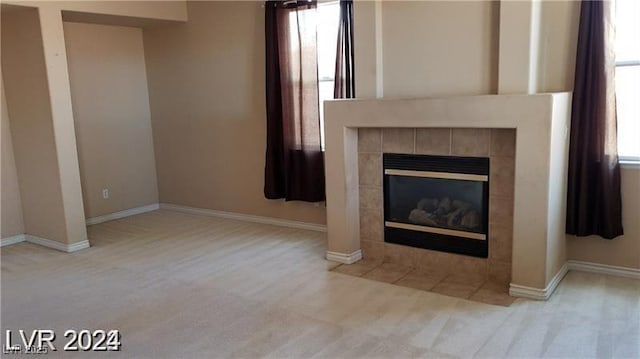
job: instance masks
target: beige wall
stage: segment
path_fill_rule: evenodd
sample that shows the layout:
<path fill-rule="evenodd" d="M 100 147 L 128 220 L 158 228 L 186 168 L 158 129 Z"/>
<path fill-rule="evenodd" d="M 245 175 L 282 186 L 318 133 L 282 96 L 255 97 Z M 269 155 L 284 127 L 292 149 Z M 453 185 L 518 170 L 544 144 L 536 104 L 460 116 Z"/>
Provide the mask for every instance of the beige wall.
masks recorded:
<path fill-rule="evenodd" d="M 498 39 L 499 43 L 498 52 L 498 94 L 524 93 L 531 94 L 536 93 L 537 72 L 537 50 L 539 42 L 540 10 L 541 6 L 539 0 L 530 0 L 526 1 L 501 1 L 499 5 L 499 34 Z"/>
<path fill-rule="evenodd" d="M 11 126 L 20 191 L 23 209 L 25 233 L 65 243 L 67 239 L 67 233 L 52 115 L 39 19 L 37 9 L 6 11 L 3 6 L 1 27 L 2 69 Z"/>
<path fill-rule="evenodd" d="M 2 99 L 0 111 L 1 111 L 1 176 L 1 209 L 0 213 L 1 221 L 1 238 L 6 238 L 24 233 L 24 225 L 22 213 L 22 206 L 18 183 L 17 173 L 14 156 L 11 132 L 5 96 L 4 84 L 0 75 L 0 82 L 2 82 Z"/>
<path fill-rule="evenodd" d="M 466 94 L 482 94 L 497 92 L 500 21 L 500 2 L 400 1 L 356 1 L 355 24 L 358 94 L 364 97 L 374 97 L 376 93 L 376 82 L 382 83 L 385 97 L 411 97 Z M 568 90 L 572 87 L 579 12 L 579 1 L 542 1 L 539 8 L 538 36 L 532 37 L 540 42 L 536 45 L 537 59 L 535 83 L 539 92 L 559 92 Z M 382 55 L 379 62 L 375 58 Z M 382 34 L 378 39 L 376 33 Z"/>
<path fill-rule="evenodd" d="M 541 5 L 540 34 L 538 52 L 538 92 L 547 92 L 570 91 L 573 87 L 576 49 L 579 20 L 580 2 L 576 1 L 543 1 Z"/>
<path fill-rule="evenodd" d="M 64 22 L 64 28 L 80 168 L 86 218 L 90 218 L 141 206 L 157 203 L 158 199 L 155 164 L 142 36 L 142 30 L 138 28 Z M 109 189 L 109 199 L 102 199 L 102 189 Z"/>
<path fill-rule="evenodd" d="M 375 98 L 379 96 L 378 91 L 382 91 L 382 75 L 378 75 L 382 70 L 382 53 L 378 46 L 381 41 L 382 34 L 381 29 L 381 13 L 379 10 L 381 6 L 381 1 L 357 0 L 354 3 L 354 52 L 356 86 L 356 93 L 359 98 Z M 378 90 L 378 82 L 380 82 L 380 87 Z"/>
<path fill-rule="evenodd" d="M 50 101 L 58 163 L 64 214 L 67 228 L 67 242 L 72 243 L 87 240 L 86 224 L 84 214 L 76 139 L 71 98 L 66 50 L 61 12 L 55 8 L 42 7 L 38 9 L 43 42 L 44 58 L 46 67 Z"/>
<path fill-rule="evenodd" d="M 264 69 L 263 10 L 258 2 L 188 2 L 188 24 L 145 28 L 145 48 L 161 201 L 193 206 L 320 223 L 325 223 L 324 209 L 307 204 L 265 200 L 262 193 L 263 183 L 265 122 L 264 105 Z M 363 72 L 357 72 L 359 93 L 367 97 L 375 96 L 375 87 L 383 85 L 384 96 L 423 96 L 457 94 L 478 94 L 495 92 L 497 71 L 497 8 L 495 3 L 472 2 L 460 3 L 428 2 L 358 2 L 356 6 L 356 50 L 363 55 L 357 60 Z M 377 5 L 382 9 L 382 32 L 374 26 Z M 384 41 L 383 52 L 376 50 L 376 41 Z M 238 143 L 243 149 L 241 155 L 235 155 Z M 448 33 L 455 41 L 442 37 L 441 33 Z M 385 79 L 376 79 L 381 68 Z M 406 38 L 420 38 L 409 43 Z"/>
<path fill-rule="evenodd" d="M 613 240 L 606 240 L 596 236 L 582 237 L 568 236 L 568 257 L 572 260 L 583 261 L 640 269 L 640 221 L 638 221 L 638 213 L 640 213 L 640 168 L 623 168 L 622 173 L 623 224 L 625 234 Z"/>
<path fill-rule="evenodd" d="M 303 203 L 266 200 L 263 194 L 265 142 L 264 13 L 261 2 L 188 2 L 188 22 L 183 25 L 174 25 L 144 29 L 144 38 L 160 197 L 161 202 L 317 223 L 325 223 L 325 208 Z"/>
<path fill-rule="evenodd" d="M 466 95 L 495 93 L 497 85 L 498 8 L 496 3 L 484 1 L 451 2 L 445 1 L 383 1 L 382 5 L 383 93 L 385 97 L 415 97 L 453 95 Z"/>
<path fill-rule="evenodd" d="M 571 106 L 570 95 L 560 101 L 554 100 L 550 130 L 551 134 L 549 141 L 550 148 L 549 161 L 549 171 L 551 180 L 548 184 L 547 219 L 546 277 L 546 285 L 550 283 L 567 261 L 566 231 L 567 185 L 569 141 L 569 132 L 571 117 Z"/>

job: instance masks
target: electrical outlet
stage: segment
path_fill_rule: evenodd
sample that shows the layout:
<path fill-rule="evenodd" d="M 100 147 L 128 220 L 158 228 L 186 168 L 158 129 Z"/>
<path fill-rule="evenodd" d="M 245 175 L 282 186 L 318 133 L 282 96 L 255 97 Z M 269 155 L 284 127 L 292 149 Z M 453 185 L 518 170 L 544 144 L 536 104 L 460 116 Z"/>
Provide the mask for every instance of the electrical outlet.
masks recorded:
<path fill-rule="evenodd" d="M 103 199 L 108 199 L 109 197 L 109 189 L 102 189 L 102 195 Z"/>

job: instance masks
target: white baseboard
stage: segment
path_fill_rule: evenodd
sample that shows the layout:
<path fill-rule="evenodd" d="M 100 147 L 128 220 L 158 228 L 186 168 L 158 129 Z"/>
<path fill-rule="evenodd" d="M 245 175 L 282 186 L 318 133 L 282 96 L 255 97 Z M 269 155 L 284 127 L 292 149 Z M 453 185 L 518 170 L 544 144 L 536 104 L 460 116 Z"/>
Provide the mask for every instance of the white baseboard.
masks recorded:
<path fill-rule="evenodd" d="M 85 240 L 78 242 L 70 244 L 66 244 L 56 241 L 27 234 L 18 235 L 1 239 L 1 245 L 2 247 L 22 242 L 27 242 L 58 250 L 69 253 L 84 249 L 90 247 L 89 241 Z"/>
<path fill-rule="evenodd" d="M 640 269 L 607 265 L 581 261 L 570 260 L 565 263 L 546 288 L 542 289 L 512 284 L 510 286 L 509 294 L 512 296 L 540 300 L 547 300 L 551 295 L 562 279 L 566 275 L 568 271 L 575 271 L 588 272 L 635 279 L 640 279 Z"/>
<path fill-rule="evenodd" d="M 67 244 L 52 240 L 31 235 L 26 235 L 26 241 L 31 243 L 40 245 L 46 247 L 69 253 L 74 252 L 91 247 L 90 246 L 89 241 L 85 240 L 77 242 L 71 244 Z"/>
<path fill-rule="evenodd" d="M 343 253 L 327 251 L 326 254 L 326 258 L 327 260 L 341 263 L 346 264 L 352 264 L 362 259 L 362 253 L 360 249 L 350 254 Z"/>
<path fill-rule="evenodd" d="M 547 300 L 553 293 L 560 282 L 564 277 L 568 273 L 569 267 L 567 263 L 565 263 L 552 279 L 548 285 L 543 289 L 519 285 L 514 284 L 510 284 L 509 295 L 516 297 L 526 298 L 530 299 L 539 300 Z"/>
<path fill-rule="evenodd" d="M 197 208 L 173 204 L 161 203 L 160 206 L 161 209 L 166 209 L 184 213 L 209 216 L 258 223 L 285 227 L 308 230 L 322 232 L 326 232 L 326 226 L 317 224 L 282 219 L 243 214 L 239 213 L 229 212 L 207 209 Z"/>
<path fill-rule="evenodd" d="M 0 239 L 0 247 L 2 247 L 21 242 L 26 241 L 26 239 L 27 239 L 25 234 L 21 234 L 13 236 Z"/>
<path fill-rule="evenodd" d="M 66 250 L 69 254 L 70 253 L 78 251 L 85 249 L 90 248 L 90 243 L 87 239 L 83 241 L 77 242 L 70 244 L 66 246 Z"/>
<path fill-rule="evenodd" d="M 92 225 L 114 220 L 123 218 L 144 213 L 156 210 L 160 208 L 159 204 L 154 204 L 143 206 L 121 211 L 100 216 L 90 218 L 86 220 L 86 225 Z"/>
<path fill-rule="evenodd" d="M 630 268 L 626 267 L 614 266 L 582 261 L 569 260 L 568 263 L 569 270 L 574 270 L 578 271 L 589 272 L 627 278 L 640 279 L 640 269 Z"/>

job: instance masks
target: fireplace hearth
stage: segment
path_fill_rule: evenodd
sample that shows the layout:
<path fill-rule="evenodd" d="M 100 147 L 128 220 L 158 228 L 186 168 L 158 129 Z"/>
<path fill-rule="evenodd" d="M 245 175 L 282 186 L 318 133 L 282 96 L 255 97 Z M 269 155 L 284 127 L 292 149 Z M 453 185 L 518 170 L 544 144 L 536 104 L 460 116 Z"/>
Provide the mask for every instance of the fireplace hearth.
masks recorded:
<path fill-rule="evenodd" d="M 488 254 L 489 172 L 489 158 L 398 154 L 384 153 L 383 157 L 384 225 L 384 242 L 486 258 Z"/>

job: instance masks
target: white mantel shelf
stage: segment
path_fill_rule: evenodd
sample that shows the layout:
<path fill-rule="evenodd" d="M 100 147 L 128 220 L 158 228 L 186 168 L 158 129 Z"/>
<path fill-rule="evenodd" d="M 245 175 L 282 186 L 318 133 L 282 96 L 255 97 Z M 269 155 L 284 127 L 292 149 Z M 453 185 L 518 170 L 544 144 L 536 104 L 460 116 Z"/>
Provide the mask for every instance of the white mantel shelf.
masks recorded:
<path fill-rule="evenodd" d="M 327 251 L 347 256 L 360 251 L 357 140 L 357 129 L 370 127 L 419 128 L 516 128 L 516 165 L 515 174 L 512 288 L 545 291 L 561 271 L 566 260 L 565 237 L 566 179 L 571 93 L 548 93 L 531 95 L 492 95 L 449 97 L 445 98 L 336 100 L 325 102 L 325 116 L 327 221 L 328 236 Z"/>

